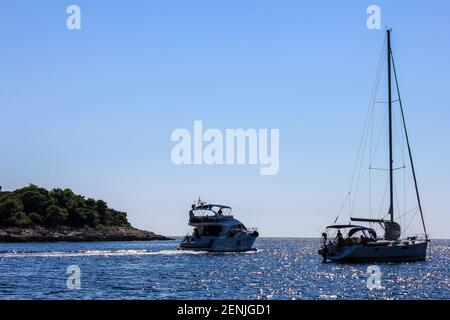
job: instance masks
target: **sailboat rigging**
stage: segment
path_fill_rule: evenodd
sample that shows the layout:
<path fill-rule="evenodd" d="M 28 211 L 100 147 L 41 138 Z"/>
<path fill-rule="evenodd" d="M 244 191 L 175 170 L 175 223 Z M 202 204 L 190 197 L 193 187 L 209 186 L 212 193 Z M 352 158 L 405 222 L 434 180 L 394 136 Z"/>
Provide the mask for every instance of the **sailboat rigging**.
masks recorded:
<path fill-rule="evenodd" d="M 387 46 L 387 88 L 388 144 L 388 154 L 389 164 L 388 168 L 389 174 L 389 179 L 388 183 L 389 191 L 388 219 L 379 219 L 350 217 L 350 224 L 336 224 L 338 217 L 332 225 L 328 226 L 323 234 L 323 243 L 319 253 L 324 260 L 357 262 L 366 261 L 408 261 L 425 260 L 428 241 L 428 235 L 426 230 L 419 190 L 405 118 L 394 60 L 391 47 L 391 29 L 386 29 Z M 415 189 L 415 194 L 421 218 L 424 235 L 424 240 L 417 237 L 409 237 L 400 241 L 402 233 L 400 224 L 395 221 L 396 214 L 394 203 L 394 171 L 405 167 L 394 168 L 393 139 L 393 102 L 398 102 L 400 107 L 401 121 L 405 138 Z M 385 232 L 382 237 L 378 237 L 374 229 L 370 227 L 352 224 L 352 222 L 373 223 L 381 225 Z M 393 101 L 392 94 L 392 77 L 395 81 L 397 100 Z M 336 239 L 329 239 L 329 232 L 337 232 Z M 347 237 L 342 236 L 341 230 L 347 231 Z M 370 167 L 368 169 L 378 169 Z M 350 198 L 350 193 L 346 198 Z"/>

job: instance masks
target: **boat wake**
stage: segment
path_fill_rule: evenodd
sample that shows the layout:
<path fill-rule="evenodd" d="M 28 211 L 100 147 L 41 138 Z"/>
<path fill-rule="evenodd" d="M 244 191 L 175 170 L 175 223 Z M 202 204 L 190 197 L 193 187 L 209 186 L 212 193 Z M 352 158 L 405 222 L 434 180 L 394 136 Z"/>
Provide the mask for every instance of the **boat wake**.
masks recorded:
<path fill-rule="evenodd" d="M 58 258 L 65 257 L 74 257 L 97 256 L 103 256 L 107 257 L 112 256 L 136 256 L 159 255 L 168 255 L 205 254 L 206 252 L 195 251 L 169 250 L 152 251 L 144 250 L 85 250 L 87 251 L 67 252 L 17 252 L 13 251 L 0 253 L 0 258 L 16 258 L 39 257 L 54 257 Z"/>
<path fill-rule="evenodd" d="M 186 250 L 167 249 L 165 250 L 154 251 L 146 250 L 88 250 L 67 252 L 51 251 L 6 251 L 0 252 L 0 259 L 5 258 L 17 258 L 40 257 L 52 257 L 56 258 L 71 257 L 77 257 L 100 256 L 108 257 L 113 256 L 144 256 L 159 255 L 163 256 L 180 255 L 203 255 L 207 254 L 214 255 L 235 254 L 237 253 L 214 253 L 202 251 Z M 257 251 L 251 251 L 245 252 L 242 254 L 252 254 L 263 251 L 259 250 Z"/>

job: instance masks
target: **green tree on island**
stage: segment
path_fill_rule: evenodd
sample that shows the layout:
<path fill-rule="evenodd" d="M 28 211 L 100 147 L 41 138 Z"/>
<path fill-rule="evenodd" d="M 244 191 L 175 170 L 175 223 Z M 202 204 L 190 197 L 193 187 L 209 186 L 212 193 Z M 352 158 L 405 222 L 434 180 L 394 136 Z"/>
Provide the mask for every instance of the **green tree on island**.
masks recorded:
<path fill-rule="evenodd" d="M 0 227 L 20 227 L 22 228 L 36 226 L 50 227 L 65 226 L 79 228 L 86 226 L 97 228 L 104 226 L 118 226 L 129 227 L 130 225 L 127 220 L 126 213 L 109 208 L 104 200 L 96 200 L 91 198 L 85 199 L 85 197 L 76 194 L 70 189 L 62 189 L 56 188 L 50 191 L 31 184 L 32 185 L 10 192 L 2 192 L 0 189 Z"/>

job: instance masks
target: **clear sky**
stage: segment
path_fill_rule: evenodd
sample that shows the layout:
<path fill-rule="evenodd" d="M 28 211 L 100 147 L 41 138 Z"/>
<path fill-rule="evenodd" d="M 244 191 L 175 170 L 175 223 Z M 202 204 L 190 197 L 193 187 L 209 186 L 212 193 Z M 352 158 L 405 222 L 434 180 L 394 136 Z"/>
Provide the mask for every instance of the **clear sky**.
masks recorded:
<path fill-rule="evenodd" d="M 175 1 L 18 1 L 0 0 L 0 183 L 7 191 L 33 183 L 47 188 L 68 187 L 83 195 L 104 199 L 112 208 L 127 211 L 132 225 L 166 235 L 179 235 L 187 232 L 187 210 L 198 195 L 210 202 L 229 204 L 245 225 L 258 227 L 263 236 L 319 236 L 324 227 L 333 221 L 347 193 L 384 36 L 384 30 L 368 30 L 366 8 L 371 4 L 380 5 L 382 24 L 393 27 L 393 46 L 429 232 L 433 238 L 450 238 L 450 1 L 222 1 L 191 0 Z M 256 166 L 174 166 L 170 159 L 172 131 L 178 128 L 192 129 L 194 120 L 202 120 L 206 128 L 280 128 L 280 170 L 276 176 L 261 176 Z M 67 30 L 66 9 L 72 3 L 81 7 L 81 30 Z"/>

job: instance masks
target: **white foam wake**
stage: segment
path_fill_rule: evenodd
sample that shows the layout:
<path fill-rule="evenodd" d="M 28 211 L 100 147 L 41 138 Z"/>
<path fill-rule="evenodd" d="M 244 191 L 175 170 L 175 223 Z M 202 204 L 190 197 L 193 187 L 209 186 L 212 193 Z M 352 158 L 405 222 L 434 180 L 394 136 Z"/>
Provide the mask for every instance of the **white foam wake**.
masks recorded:
<path fill-rule="evenodd" d="M 204 254 L 205 252 L 196 251 L 178 250 L 162 250 L 158 251 L 136 250 L 85 250 L 87 251 L 71 252 L 25 252 L 27 253 L 19 252 L 14 252 L 0 253 L 0 258 L 15 258 L 38 257 L 72 257 L 95 256 L 135 256 L 158 255 L 168 255 L 191 254 Z"/>

